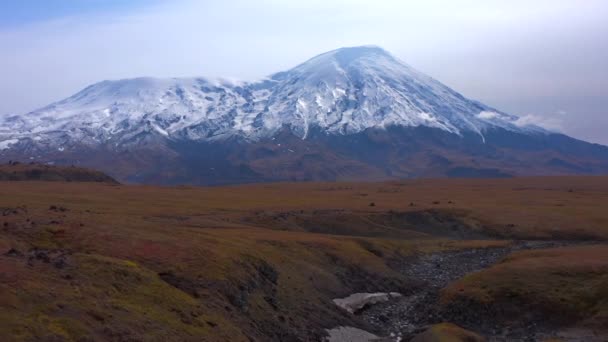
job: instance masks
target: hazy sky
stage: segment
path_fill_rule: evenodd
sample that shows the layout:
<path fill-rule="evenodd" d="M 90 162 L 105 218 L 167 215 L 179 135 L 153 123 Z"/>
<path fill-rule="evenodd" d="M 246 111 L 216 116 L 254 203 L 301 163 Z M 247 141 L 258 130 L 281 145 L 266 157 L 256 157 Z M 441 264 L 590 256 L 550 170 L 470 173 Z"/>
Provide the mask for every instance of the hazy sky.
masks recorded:
<path fill-rule="evenodd" d="M 427 0 L 423 1 L 355 0 L 44 0 L 19 0 L 0 2 L 0 115 L 24 113 L 73 94 L 87 85 L 101 80 L 145 76 L 219 76 L 250 80 L 292 67 L 317 54 L 340 47 L 372 44 L 381 46 L 409 64 L 470 97 L 507 112 L 526 117 L 530 121 L 591 141 L 608 145 L 608 0 L 535 0 L 485 1 Z"/>

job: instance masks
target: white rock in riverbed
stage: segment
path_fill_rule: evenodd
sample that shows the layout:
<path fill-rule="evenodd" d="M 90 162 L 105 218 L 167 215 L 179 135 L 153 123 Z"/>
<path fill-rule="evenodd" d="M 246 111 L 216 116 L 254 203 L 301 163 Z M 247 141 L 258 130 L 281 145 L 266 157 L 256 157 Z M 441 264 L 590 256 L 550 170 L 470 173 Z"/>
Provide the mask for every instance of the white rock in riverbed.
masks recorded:
<path fill-rule="evenodd" d="M 338 299 L 334 299 L 333 302 L 338 306 L 344 309 L 352 314 L 360 310 L 366 306 L 388 301 L 393 298 L 401 297 L 401 293 L 391 292 L 389 293 L 356 293 L 349 296 L 345 298 Z"/>

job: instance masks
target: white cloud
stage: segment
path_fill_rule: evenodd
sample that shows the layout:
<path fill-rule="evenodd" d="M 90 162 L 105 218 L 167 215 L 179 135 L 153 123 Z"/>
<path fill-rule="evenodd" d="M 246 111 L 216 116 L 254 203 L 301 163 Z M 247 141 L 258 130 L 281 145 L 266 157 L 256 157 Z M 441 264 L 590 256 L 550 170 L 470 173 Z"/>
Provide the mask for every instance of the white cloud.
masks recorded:
<path fill-rule="evenodd" d="M 561 132 L 564 130 L 564 126 L 563 119 L 558 115 L 550 115 L 552 116 L 533 114 L 526 114 L 528 115 L 520 116 L 514 123 L 520 127 L 532 125 L 539 126 L 548 130 L 553 131 Z"/>

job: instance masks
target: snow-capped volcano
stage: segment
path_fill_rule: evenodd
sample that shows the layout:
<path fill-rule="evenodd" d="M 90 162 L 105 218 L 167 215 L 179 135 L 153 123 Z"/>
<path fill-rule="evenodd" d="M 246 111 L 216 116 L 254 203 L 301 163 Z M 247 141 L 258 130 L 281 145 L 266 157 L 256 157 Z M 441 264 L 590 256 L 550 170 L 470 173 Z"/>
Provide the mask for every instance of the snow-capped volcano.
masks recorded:
<path fill-rule="evenodd" d="M 286 122 L 297 129 L 305 136 L 306 127 L 317 126 L 331 133 L 342 134 L 356 133 L 371 127 L 404 126 L 427 126 L 439 128 L 454 133 L 469 131 L 481 132 L 490 125 L 518 129 L 515 123 L 516 118 L 466 98 L 435 80 L 417 71 L 379 47 L 369 47 L 342 48 L 320 55 L 287 72 L 274 75 L 273 79 L 278 81 L 268 102 L 269 112 L 264 114 L 273 118 L 270 122 Z M 483 113 L 492 113 L 491 117 Z"/>
<path fill-rule="evenodd" d="M 318 128 L 330 134 L 354 134 L 369 128 L 380 128 L 390 126 L 428 126 L 459 134 L 463 131 L 476 132 L 482 136 L 486 128 L 495 126 L 517 130 L 516 118 L 466 98 L 435 80 L 413 69 L 381 48 L 365 46 L 339 49 L 318 56 L 286 72 L 277 73 L 262 81 L 237 84 L 225 81 L 212 81 L 204 78 L 172 79 L 139 78 L 97 83 L 66 99 L 25 115 L 10 117 L 0 124 L 6 139 L 55 139 L 58 134 L 66 138 L 95 143 L 111 141 L 115 143 L 146 133 L 161 135 L 171 139 L 210 140 L 236 136 L 255 141 L 274 134 L 286 125 L 298 136 L 305 139 L 310 128 Z"/>
<path fill-rule="evenodd" d="M 517 118 L 465 97 L 430 77 L 418 72 L 379 47 L 365 46 L 334 50 L 315 57 L 285 72 L 276 73 L 261 81 L 240 83 L 202 78 L 140 78 L 97 83 L 66 99 L 30 113 L 0 119 L 0 161 L 18 160 L 80 165 L 100 169 L 122 181 L 173 184 L 216 184 L 286 180 L 373 180 L 423 176 L 488 177 L 574 173 L 608 173 L 608 148 L 587 143 L 533 126 L 520 127 Z"/>

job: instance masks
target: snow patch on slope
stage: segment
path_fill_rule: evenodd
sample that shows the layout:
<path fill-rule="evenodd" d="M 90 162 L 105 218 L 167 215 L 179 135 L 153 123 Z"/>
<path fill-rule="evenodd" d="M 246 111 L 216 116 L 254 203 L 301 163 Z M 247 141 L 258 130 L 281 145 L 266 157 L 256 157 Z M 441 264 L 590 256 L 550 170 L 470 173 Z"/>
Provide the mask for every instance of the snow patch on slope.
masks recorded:
<path fill-rule="evenodd" d="M 17 139 L 7 139 L 9 140 L 0 141 L 0 150 L 2 150 L 7 149 L 11 147 L 11 145 L 18 143 L 19 140 Z"/>

